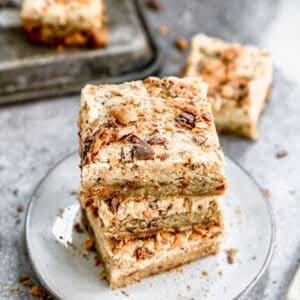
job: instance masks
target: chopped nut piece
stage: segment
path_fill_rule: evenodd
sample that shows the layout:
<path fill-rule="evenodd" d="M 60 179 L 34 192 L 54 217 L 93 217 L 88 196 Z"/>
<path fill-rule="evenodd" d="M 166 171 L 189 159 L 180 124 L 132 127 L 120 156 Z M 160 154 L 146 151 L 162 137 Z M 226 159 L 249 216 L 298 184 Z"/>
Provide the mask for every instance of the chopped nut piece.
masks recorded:
<path fill-rule="evenodd" d="M 148 249 L 149 248 L 143 247 L 138 247 L 135 251 L 135 253 L 137 260 L 142 260 L 148 258 L 150 258 L 155 254 Z"/>
<path fill-rule="evenodd" d="M 148 7 L 154 10 L 159 11 L 162 9 L 161 4 L 156 0 L 148 0 L 147 3 Z"/>
<path fill-rule="evenodd" d="M 179 126 L 185 127 L 190 129 L 195 127 L 195 116 L 193 114 L 185 112 L 182 113 L 180 113 L 176 118 L 175 116 L 175 120 Z"/>
<path fill-rule="evenodd" d="M 163 153 L 159 155 L 159 157 L 161 161 L 165 161 L 170 155 L 167 153 Z"/>
<path fill-rule="evenodd" d="M 95 241 L 94 238 L 88 238 L 84 243 L 84 247 L 87 251 L 91 251 L 94 250 L 95 245 Z"/>
<path fill-rule="evenodd" d="M 160 137 L 152 137 L 148 139 L 147 138 L 146 142 L 151 145 L 163 145 L 167 143 L 167 142 L 166 138 Z"/>
<path fill-rule="evenodd" d="M 110 108 L 110 113 L 113 118 L 115 118 L 116 122 L 117 122 L 122 125 L 127 126 L 129 123 L 137 121 L 138 119 L 137 113 L 132 105 L 115 105 Z"/>
<path fill-rule="evenodd" d="M 35 297 L 39 297 L 40 298 L 44 296 L 44 291 L 40 288 L 37 286 L 33 286 L 32 288 L 31 286 L 30 293 L 31 295 Z"/>
<path fill-rule="evenodd" d="M 175 42 L 176 47 L 180 50 L 183 51 L 185 51 L 186 50 L 188 45 L 186 39 L 182 38 L 178 38 Z"/>
<path fill-rule="evenodd" d="M 32 282 L 29 277 L 28 275 L 24 274 L 21 275 L 19 280 L 22 285 L 28 285 L 23 283 L 26 283 L 29 281 Z"/>
<path fill-rule="evenodd" d="M 169 28 L 166 26 L 161 26 L 160 25 L 159 30 L 160 35 L 164 36 L 168 34 L 169 32 Z"/>
<path fill-rule="evenodd" d="M 134 139 L 133 142 L 133 147 L 132 152 L 134 157 L 139 160 L 147 160 L 154 159 L 155 152 L 154 151 L 151 146 L 150 146 L 145 142 L 140 140 Z"/>
<path fill-rule="evenodd" d="M 212 115 L 208 114 L 209 113 L 206 113 L 202 114 L 202 119 L 206 121 L 207 122 L 211 122 L 213 119 Z"/>
<path fill-rule="evenodd" d="M 207 137 L 203 135 L 195 135 L 193 138 L 193 139 L 198 145 L 202 145 L 205 144 L 206 140 L 207 142 Z"/>
<path fill-rule="evenodd" d="M 233 264 L 234 262 L 235 257 L 239 250 L 235 248 L 231 248 L 226 250 L 227 257 L 227 261 L 229 264 Z"/>
<path fill-rule="evenodd" d="M 203 272 L 202 270 L 202 275 L 204 276 L 208 276 L 209 275 L 208 271 L 204 270 Z"/>
<path fill-rule="evenodd" d="M 111 131 L 107 128 L 100 128 L 96 133 L 94 136 L 93 141 L 92 141 L 90 150 L 91 160 L 94 161 L 94 160 L 101 148 L 109 144 L 113 139 L 113 137 Z"/>
<path fill-rule="evenodd" d="M 115 140 L 117 141 L 125 138 L 130 136 L 130 135 L 134 133 L 135 128 L 133 127 L 125 127 L 123 128 L 117 128 L 115 131 Z"/>
<path fill-rule="evenodd" d="M 115 214 L 116 213 L 117 213 L 120 203 L 119 199 L 117 197 L 113 197 L 111 198 L 110 198 L 104 201 L 106 201 L 106 202 L 109 207 L 110 211 Z"/>
<path fill-rule="evenodd" d="M 276 155 L 277 158 L 282 158 L 288 155 L 288 152 L 286 150 L 282 149 L 283 150 L 279 150 Z"/>

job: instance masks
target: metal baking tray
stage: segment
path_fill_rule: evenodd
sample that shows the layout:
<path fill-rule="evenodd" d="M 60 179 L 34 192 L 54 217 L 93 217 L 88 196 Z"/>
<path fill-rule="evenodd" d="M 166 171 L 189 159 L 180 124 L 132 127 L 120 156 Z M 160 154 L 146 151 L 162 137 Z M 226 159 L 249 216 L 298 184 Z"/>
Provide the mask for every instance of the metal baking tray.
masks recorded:
<path fill-rule="evenodd" d="M 65 48 L 60 53 L 56 48 L 34 45 L 27 42 L 22 31 L 20 19 L 20 9 L 15 2 L 7 2 L 11 5 L 0 8 L 0 104 L 52 96 L 62 95 L 68 93 L 78 92 L 87 83 L 118 82 L 144 78 L 158 71 L 162 60 L 161 54 L 152 36 L 144 16 L 139 0 L 106 0 L 109 23 L 110 39 L 109 44 L 106 48 L 100 49 Z"/>

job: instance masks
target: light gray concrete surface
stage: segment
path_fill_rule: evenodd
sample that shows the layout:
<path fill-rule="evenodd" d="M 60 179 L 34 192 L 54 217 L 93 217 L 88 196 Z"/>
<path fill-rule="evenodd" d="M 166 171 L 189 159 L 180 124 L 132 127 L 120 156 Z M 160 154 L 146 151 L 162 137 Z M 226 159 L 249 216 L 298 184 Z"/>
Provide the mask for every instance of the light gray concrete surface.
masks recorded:
<path fill-rule="evenodd" d="M 234 159 L 248 171 L 262 187 L 270 190 L 270 198 L 275 214 L 277 225 L 277 233 L 275 254 L 268 273 L 263 283 L 249 299 L 283 299 L 300 257 L 300 163 L 298 159 L 300 152 L 300 87 L 300 58 L 299 19 L 300 4 L 299 0 L 264 0 L 248 1 L 232 0 L 228 1 L 206 0 L 199 1 L 195 0 L 160 0 L 164 9 L 158 13 L 146 10 L 155 33 L 161 24 L 170 27 L 170 35 L 163 37 L 156 34 L 159 43 L 165 53 L 165 63 L 162 70 L 162 75 L 177 74 L 184 60 L 184 56 L 174 48 L 174 40 L 181 36 L 188 38 L 196 32 L 203 32 L 229 40 L 256 44 L 268 48 L 273 54 L 275 65 L 273 91 L 272 96 L 260 123 L 260 137 L 257 143 L 231 137 L 221 137 L 221 142 L 225 153 Z M 36 102 L 0 107 L 0 299 L 31 299 L 24 287 L 17 293 L 10 293 L 9 289 L 17 285 L 19 276 L 25 273 L 35 278 L 25 252 L 24 235 L 24 225 L 25 211 L 19 213 L 20 223 L 16 224 L 15 216 L 18 205 L 26 206 L 36 185 L 46 172 L 59 160 L 77 148 L 77 135 L 76 120 L 79 107 L 79 95 L 53 99 L 46 99 Z M 276 159 L 276 152 L 281 149 L 288 150 L 288 157 Z M 170 60 L 174 54 L 179 54 L 181 58 L 179 63 L 174 63 Z"/>

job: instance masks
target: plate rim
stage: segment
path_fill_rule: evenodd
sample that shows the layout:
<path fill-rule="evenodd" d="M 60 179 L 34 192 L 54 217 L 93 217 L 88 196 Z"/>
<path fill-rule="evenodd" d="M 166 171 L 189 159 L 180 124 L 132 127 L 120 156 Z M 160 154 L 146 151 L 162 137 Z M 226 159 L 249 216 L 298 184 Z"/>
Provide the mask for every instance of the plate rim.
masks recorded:
<path fill-rule="evenodd" d="M 250 173 L 242 167 L 240 163 L 236 162 L 230 155 L 224 154 L 225 158 L 225 164 L 228 159 L 230 161 L 245 173 L 247 176 L 254 184 L 259 190 L 263 198 L 267 208 L 270 221 L 271 225 L 271 233 L 270 242 L 266 258 L 263 263 L 257 274 L 251 281 L 233 300 L 245 299 L 245 298 L 261 279 L 267 270 L 271 262 L 274 255 L 275 249 L 276 227 L 275 215 L 274 214 L 271 202 L 267 198 L 263 192 L 261 187 L 256 180 L 252 177 Z M 50 174 L 64 162 L 73 156 L 78 155 L 78 151 L 73 151 L 65 156 L 54 164 L 39 181 L 32 193 L 26 210 L 25 231 L 25 246 L 28 256 L 31 265 L 35 275 L 43 287 L 49 294 L 53 296 L 57 299 L 62 299 L 60 295 L 55 292 L 48 283 L 46 279 L 42 276 L 38 270 L 37 264 L 31 252 L 29 242 L 29 227 L 31 212 L 33 206 L 36 198 L 36 194 L 42 185 L 46 180 Z"/>

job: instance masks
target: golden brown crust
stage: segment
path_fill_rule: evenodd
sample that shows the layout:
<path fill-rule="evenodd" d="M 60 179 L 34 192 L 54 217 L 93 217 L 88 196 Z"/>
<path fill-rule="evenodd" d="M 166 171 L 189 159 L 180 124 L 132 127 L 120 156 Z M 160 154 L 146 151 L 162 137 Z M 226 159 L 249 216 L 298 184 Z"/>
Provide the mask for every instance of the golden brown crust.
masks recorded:
<path fill-rule="evenodd" d="M 23 27 L 27 38 L 30 42 L 35 43 L 48 45 L 53 46 L 74 46 L 85 47 L 87 46 L 95 48 L 104 47 L 108 44 L 108 31 L 106 27 L 98 28 L 91 28 L 87 30 L 72 30 L 64 34 L 61 33 L 60 30 L 50 25 L 43 25 L 37 24 L 28 20 L 23 20 Z"/>

